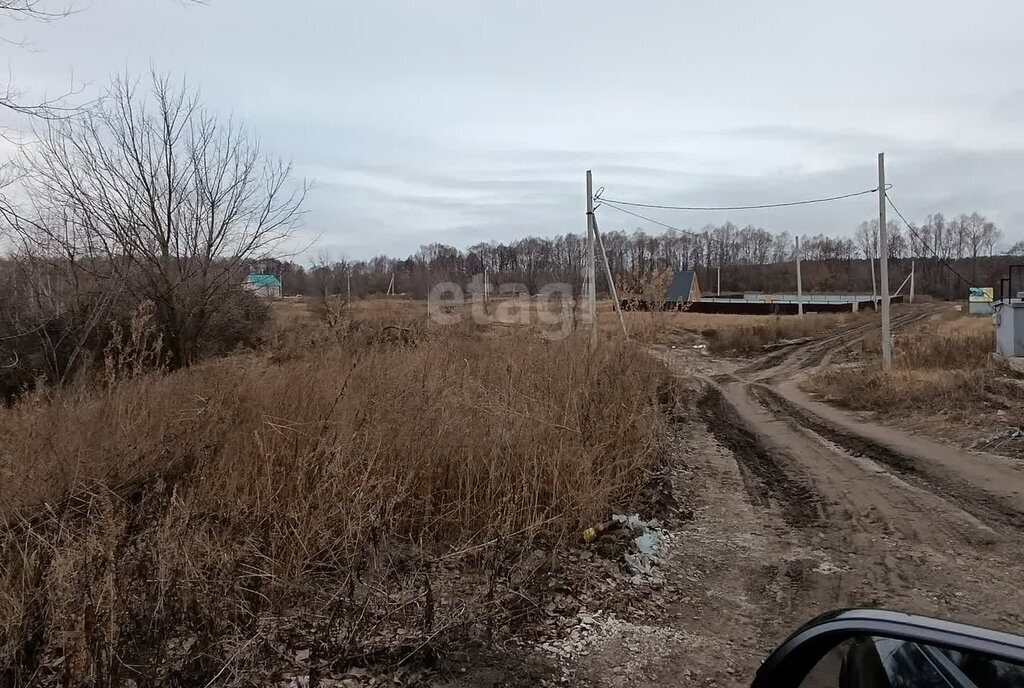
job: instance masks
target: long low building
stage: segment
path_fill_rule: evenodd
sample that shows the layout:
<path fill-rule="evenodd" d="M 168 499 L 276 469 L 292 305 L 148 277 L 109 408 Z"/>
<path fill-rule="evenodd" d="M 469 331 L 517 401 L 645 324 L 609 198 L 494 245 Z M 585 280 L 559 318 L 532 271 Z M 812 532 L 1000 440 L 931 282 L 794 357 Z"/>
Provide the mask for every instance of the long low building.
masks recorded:
<path fill-rule="evenodd" d="M 782 315 L 796 315 L 799 311 L 799 304 L 796 299 L 766 300 L 759 301 L 746 299 L 709 298 L 696 302 L 684 303 L 665 303 L 662 310 L 675 310 L 699 313 Z M 804 298 L 803 309 L 804 313 L 825 312 L 846 312 L 877 308 L 879 300 L 873 300 L 869 294 L 866 299 L 850 296 L 842 298 L 811 300 Z M 891 303 L 902 303 L 904 299 L 902 296 L 891 297 Z M 845 295 L 826 295 L 840 297 Z"/>
<path fill-rule="evenodd" d="M 621 300 L 622 308 L 629 310 L 674 310 L 701 313 L 764 314 L 798 314 L 801 300 L 804 312 L 842 312 L 878 308 L 880 299 L 869 294 L 832 294 L 806 293 L 799 297 L 796 293 L 747 292 L 702 296 L 696 273 L 692 271 L 676 271 L 665 292 L 663 301 L 659 304 L 636 298 Z M 903 301 L 903 296 L 893 296 L 890 301 L 897 304 Z"/>

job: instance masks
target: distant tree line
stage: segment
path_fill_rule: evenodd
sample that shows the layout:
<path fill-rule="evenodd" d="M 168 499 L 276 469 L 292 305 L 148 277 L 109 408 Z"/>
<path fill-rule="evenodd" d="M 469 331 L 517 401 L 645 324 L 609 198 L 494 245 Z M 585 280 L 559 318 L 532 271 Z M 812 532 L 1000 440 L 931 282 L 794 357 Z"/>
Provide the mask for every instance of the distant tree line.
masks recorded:
<path fill-rule="evenodd" d="M 528 237 L 507 243 L 478 243 L 463 250 L 439 243 L 426 244 L 415 254 L 404 259 L 381 255 L 367 261 L 319 259 L 307 268 L 287 261 L 276 265 L 286 294 L 324 295 L 351 293 L 354 298 L 385 292 L 394 277 L 395 291 L 422 299 L 434 284 L 448 280 L 467 285 L 486 269 L 490 284 L 520 284 L 533 293 L 549 282 L 567 282 L 580 291 L 586 260 L 586 240 L 580 232 L 549 238 Z M 759 290 L 768 291 L 795 290 L 796 237 L 785 231 L 776 233 L 751 225 L 741 227 L 729 222 L 692 232 L 608 231 L 602 235 L 610 266 L 620 292 L 642 292 L 655 276 L 667 270 L 695 269 L 705 293 L 715 291 L 720 267 L 722 292 Z M 942 262 L 946 262 L 974 285 L 997 287 L 1012 259 L 1011 253 L 1024 254 L 1024 241 L 1001 253 L 998 248 L 1003 233 L 980 213 L 962 214 L 949 219 L 937 212 L 916 227 L 917 237 L 898 222 L 888 222 L 891 289 L 897 288 L 909 272 L 912 259 L 917 265 L 915 284 L 917 292 L 948 299 L 963 298 L 968 285 Z M 831 237 L 820 234 L 800 237 L 804 288 L 809 291 L 872 292 L 869 256 L 878 254 L 878 219 L 861 223 L 849 237 Z M 599 289 L 605 289 L 604 271 L 599 271 Z"/>

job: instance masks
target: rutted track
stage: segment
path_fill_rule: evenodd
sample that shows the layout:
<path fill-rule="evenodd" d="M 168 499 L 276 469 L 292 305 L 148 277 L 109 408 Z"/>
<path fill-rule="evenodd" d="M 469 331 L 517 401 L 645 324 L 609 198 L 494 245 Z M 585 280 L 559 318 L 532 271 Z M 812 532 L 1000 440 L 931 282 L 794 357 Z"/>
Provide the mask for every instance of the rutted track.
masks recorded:
<path fill-rule="evenodd" d="M 948 446 L 933 445 L 922 451 L 927 439 L 910 437 L 897 431 L 846 418 L 842 412 L 817 404 L 819 411 L 813 410 L 814 404 L 796 402 L 801 396 L 794 384 L 801 376 L 820 367 L 834 352 L 863 339 L 877 325 L 868 323 L 805 344 L 787 348 L 781 357 L 774 353 L 739 371 L 724 386 L 732 403 L 732 415 L 740 418 L 745 407 L 748 426 L 743 430 L 763 447 L 766 437 L 774 437 L 778 449 L 770 453 L 776 466 L 787 466 L 794 477 L 805 473 L 814 457 L 834 463 L 837 454 L 847 465 L 855 456 L 865 459 L 918 489 L 936 496 L 987 526 L 1001 529 L 1016 539 L 1024 536 L 1024 470 L 1017 471 L 996 457 L 971 454 Z M 893 320 L 894 329 L 906 326 L 937 313 L 935 308 L 927 307 L 899 313 Z M 780 430 L 779 424 L 789 427 L 792 432 L 788 434 Z M 787 483 L 799 483 L 799 478 L 790 477 Z"/>
<path fill-rule="evenodd" d="M 1004 503 L 984 490 L 977 487 L 968 482 L 944 475 L 920 459 L 900 452 L 891 447 L 855 433 L 844 430 L 799 407 L 776 391 L 764 385 L 753 385 L 750 390 L 757 401 L 776 416 L 798 424 L 835 443 L 850 453 L 868 458 L 891 469 L 904 478 L 932 492 L 940 492 L 946 500 L 955 502 L 959 507 L 986 523 L 1011 526 L 1017 529 L 1024 529 L 1024 513 Z"/>
<path fill-rule="evenodd" d="M 700 417 L 707 433 L 733 457 L 751 506 L 760 512 L 769 541 L 763 547 L 788 564 L 772 567 L 787 580 L 770 584 L 779 600 L 764 602 L 762 626 L 770 630 L 778 615 L 813 606 L 822 608 L 870 604 L 1024 630 L 1024 603 L 1015 592 L 1024 576 L 1024 560 L 1018 555 L 1024 542 L 1024 469 L 989 455 L 974 454 L 874 425 L 804 397 L 795 382 L 825 363 L 833 353 L 864 338 L 877 325 L 867 324 L 770 354 L 732 374 L 704 377 L 707 390 L 698 401 Z M 935 314 L 935 307 L 901 311 L 894 320 L 894 327 L 905 326 Z M 792 562 L 808 558 L 825 556 L 829 564 L 803 569 Z M 760 580 L 767 568 L 748 573 Z"/>
<path fill-rule="evenodd" d="M 878 328 L 877 323 L 871 322 L 853 326 L 804 344 L 790 346 L 768 354 L 739 369 L 737 375 L 745 379 L 755 379 L 759 380 L 776 379 L 788 372 L 820 366 L 829 357 L 837 351 L 856 344 Z M 930 307 L 914 311 L 897 313 L 891 322 L 894 330 L 911 324 L 933 315 L 936 311 Z"/>
<path fill-rule="evenodd" d="M 787 522 L 794 527 L 806 527 L 820 520 L 816 497 L 813 492 L 792 478 L 778 455 L 764 445 L 758 437 L 737 421 L 735 409 L 728 404 L 718 388 L 709 386 L 698 403 L 702 418 L 716 439 L 733 453 L 737 460 L 746 490 L 754 502 L 766 507 L 772 499 L 778 503 Z"/>
<path fill-rule="evenodd" d="M 713 390 L 701 398 L 701 417 L 712 436 L 734 456 L 748 490 L 746 473 L 754 474 L 761 492 L 770 496 L 769 504 L 751 499 L 768 517 L 773 513 L 794 531 L 792 537 L 825 546 L 835 561 L 844 561 L 857 582 L 842 576 L 830 590 L 807 593 L 833 607 L 852 602 L 865 581 L 873 592 L 872 603 L 936 614 L 921 601 L 917 586 L 938 591 L 949 584 L 949 570 L 956 569 L 962 577 L 986 582 L 961 596 L 973 604 L 953 616 L 983 621 L 1010 617 L 1024 629 L 1024 602 L 1006 607 L 1006 596 L 1024 574 L 1019 552 L 1024 541 L 1024 469 L 989 455 L 974 454 L 874 425 L 803 397 L 795 382 L 824 365 L 834 353 L 859 341 L 878 326 L 869 322 L 768 355 L 730 375 L 705 379 Z M 928 306 L 899 311 L 892 321 L 895 330 L 936 314 L 937 308 Z"/>
<path fill-rule="evenodd" d="M 829 516 L 835 512 L 856 513 L 858 500 L 870 503 L 869 511 L 889 514 L 900 521 L 889 526 L 912 537 L 931 538 L 930 530 L 944 531 L 943 537 L 964 538 L 973 543 L 999 536 L 1018 542 L 1024 540 L 1024 470 L 994 456 L 973 454 L 849 417 L 840 411 L 806 399 L 797 389 L 796 380 L 823 365 L 834 352 L 863 339 L 877 325 L 869 323 L 768 355 L 728 377 L 718 376 L 706 380 L 717 392 L 704 394 L 701 413 L 710 431 L 761 479 L 762 490 L 771 492 L 789 523 L 809 523 L 812 509 L 826 525 L 840 533 L 845 525 Z M 892 322 L 895 330 L 937 313 L 932 306 L 899 312 Z M 939 528 L 934 516 L 945 512 L 950 520 L 946 528 Z M 911 524 L 929 511 L 931 523 Z M 838 488 L 847 491 L 840 499 L 829 493 Z M 874 485 L 861 495 L 864 485 Z"/>

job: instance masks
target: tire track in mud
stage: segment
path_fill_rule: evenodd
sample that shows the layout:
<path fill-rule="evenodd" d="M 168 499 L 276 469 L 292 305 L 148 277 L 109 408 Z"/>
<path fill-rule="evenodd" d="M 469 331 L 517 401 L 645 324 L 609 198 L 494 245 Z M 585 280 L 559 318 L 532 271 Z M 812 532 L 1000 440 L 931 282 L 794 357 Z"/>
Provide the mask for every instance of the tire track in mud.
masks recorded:
<path fill-rule="evenodd" d="M 738 370 L 739 374 L 746 375 L 772 369 L 783 365 L 791 359 L 802 354 L 807 354 L 821 348 L 826 349 L 848 337 L 854 338 L 842 343 L 847 345 L 861 339 L 876 327 L 875 323 L 865 323 L 844 328 L 810 342 L 794 343 L 783 347 L 754 361 Z"/>
<path fill-rule="evenodd" d="M 954 504 L 959 508 L 983 522 L 999 524 L 1019 529 L 1024 528 L 1024 513 L 1001 502 L 983 490 L 964 482 L 954 480 L 927 470 L 920 460 L 858 434 L 837 427 L 795 404 L 766 385 L 756 384 L 750 386 L 751 394 L 764 408 L 776 416 L 789 418 L 852 454 L 867 458 L 892 470 L 902 478 Z"/>
<path fill-rule="evenodd" d="M 836 344 L 835 340 L 828 340 L 827 345 L 809 348 L 809 354 L 802 362 L 801 368 L 813 368 L 821 364 L 830 353 L 846 348 L 864 339 L 875 328 L 873 323 L 865 332 L 860 333 L 855 330 L 846 334 L 858 334 L 851 340 L 843 341 L 834 346 L 831 344 Z M 891 326 L 893 330 L 905 327 L 933 315 L 931 310 L 922 313 L 901 315 L 893 319 Z"/>
<path fill-rule="evenodd" d="M 877 323 L 871 322 L 850 327 L 828 335 L 809 343 L 792 344 L 752 362 L 736 372 L 741 375 L 748 375 L 792 367 L 786 364 L 794 364 L 797 369 L 812 368 L 819 365 L 831 353 L 850 346 L 862 340 L 881 326 Z M 935 309 L 929 309 L 923 312 L 902 314 L 895 317 L 891 325 L 893 329 L 904 327 L 929 317 L 935 313 Z M 770 375 L 759 377 L 763 379 L 774 377 Z"/>
<path fill-rule="evenodd" d="M 697 403 L 702 420 L 714 438 L 734 455 L 741 472 L 745 488 L 752 502 L 759 506 L 766 507 L 774 500 L 779 506 L 783 517 L 788 524 L 796 528 L 805 528 L 819 524 L 821 520 L 818 497 L 810 488 L 795 479 L 783 459 L 763 444 L 756 434 L 740 423 L 737 412 L 726 399 L 719 388 L 709 385 Z"/>

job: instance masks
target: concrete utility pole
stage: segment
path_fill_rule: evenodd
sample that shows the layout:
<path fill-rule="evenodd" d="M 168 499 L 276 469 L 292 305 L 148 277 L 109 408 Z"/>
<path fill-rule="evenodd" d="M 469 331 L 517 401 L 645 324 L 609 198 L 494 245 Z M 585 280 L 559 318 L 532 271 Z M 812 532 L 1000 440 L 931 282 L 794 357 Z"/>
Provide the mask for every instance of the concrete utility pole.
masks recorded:
<path fill-rule="evenodd" d="M 485 309 L 488 301 L 488 287 L 487 268 L 488 267 L 484 266 L 483 271 L 483 297 Z"/>
<path fill-rule="evenodd" d="M 586 174 L 587 212 L 587 275 L 588 287 L 587 296 L 588 308 L 591 319 L 591 344 L 596 344 L 597 338 L 596 278 L 595 241 L 594 228 L 592 171 L 588 170 Z"/>
<path fill-rule="evenodd" d="M 796 237 L 796 265 L 797 287 L 797 294 L 798 314 L 801 318 L 804 314 L 803 307 L 802 285 L 801 270 L 801 260 L 800 241 L 799 237 Z"/>
<path fill-rule="evenodd" d="M 914 300 L 914 291 L 915 283 L 914 285 L 915 275 L 915 261 L 912 260 L 912 267 L 910 276 L 910 280 L 909 301 L 912 304 Z"/>
<path fill-rule="evenodd" d="M 720 264 L 717 268 L 717 288 L 716 295 L 719 296 L 721 295 L 721 269 Z"/>
<path fill-rule="evenodd" d="M 881 324 L 883 369 L 891 369 L 892 361 L 890 322 L 890 301 L 888 275 L 888 241 L 886 221 L 886 201 L 885 184 L 884 153 L 878 153 L 878 160 L 879 230 L 880 254 L 880 283 L 882 303 Z"/>
<path fill-rule="evenodd" d="M 347 275 L 347 294 L 346 301 L 351 303 L 351 275 L 349 272 Z"/>

